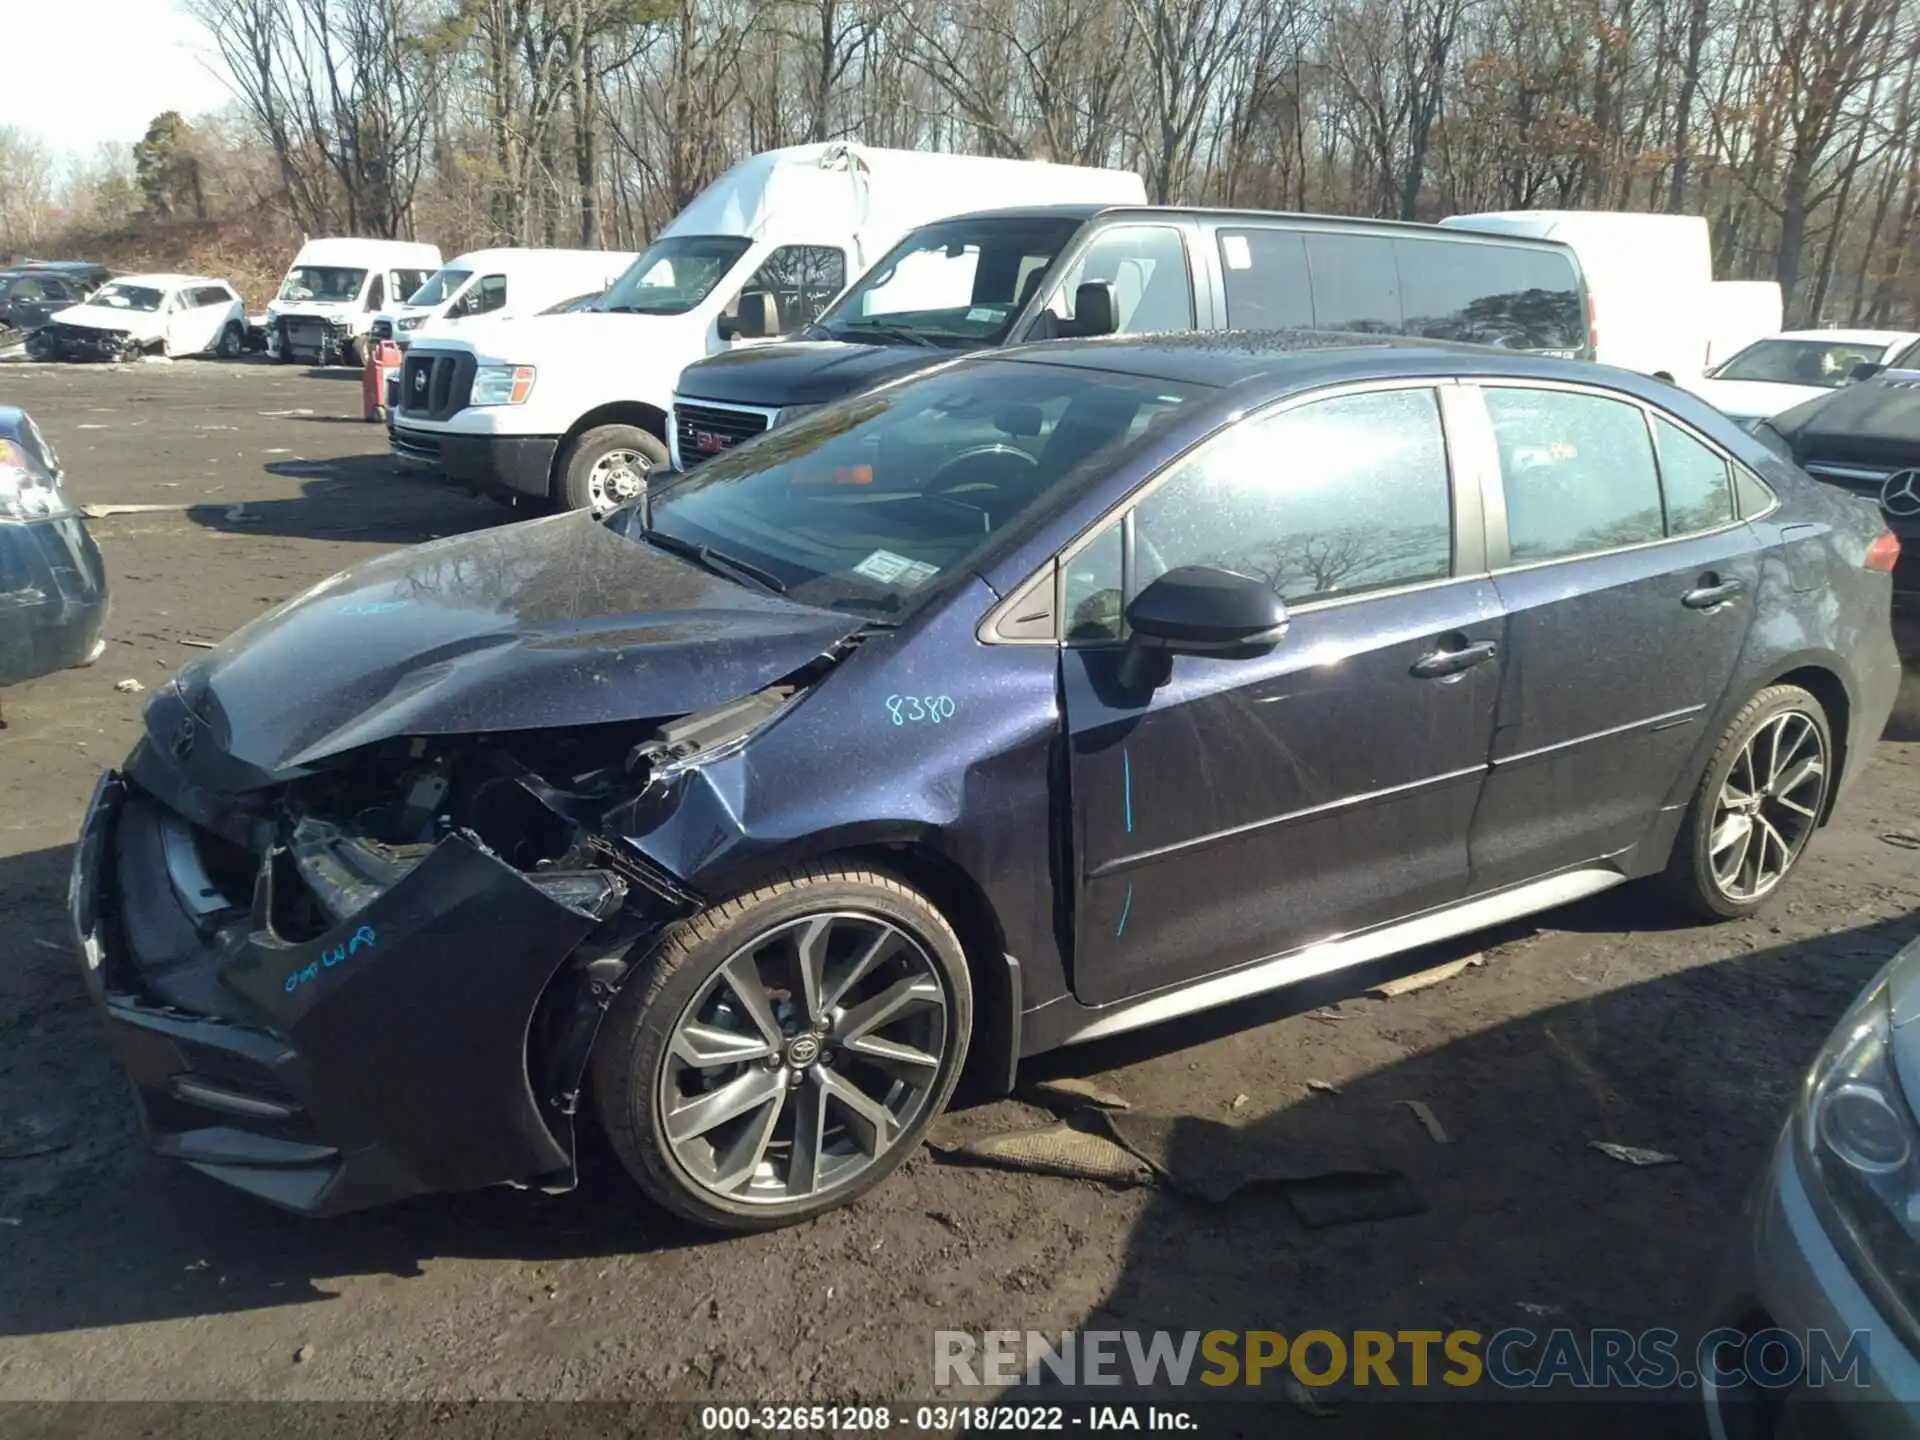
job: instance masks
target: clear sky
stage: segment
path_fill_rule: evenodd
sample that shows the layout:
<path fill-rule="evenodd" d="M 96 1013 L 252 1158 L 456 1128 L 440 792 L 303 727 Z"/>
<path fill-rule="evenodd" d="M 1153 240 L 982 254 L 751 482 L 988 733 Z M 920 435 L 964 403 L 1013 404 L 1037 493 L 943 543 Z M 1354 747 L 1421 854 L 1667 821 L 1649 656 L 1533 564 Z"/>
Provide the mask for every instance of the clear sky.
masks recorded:
<path fill-rule="evenodd" d="M 153 116 L 172 108 L 190 116 L 224 106 L 230 98 L 208 33 L 173 0 L 0 0 L 0 56 L 4 57 L 4 83 L 0 83 L 0 124 L 33 132 L 63 158 L 87 158 L 101 142 L 132 142 L 140 139 Z"/>

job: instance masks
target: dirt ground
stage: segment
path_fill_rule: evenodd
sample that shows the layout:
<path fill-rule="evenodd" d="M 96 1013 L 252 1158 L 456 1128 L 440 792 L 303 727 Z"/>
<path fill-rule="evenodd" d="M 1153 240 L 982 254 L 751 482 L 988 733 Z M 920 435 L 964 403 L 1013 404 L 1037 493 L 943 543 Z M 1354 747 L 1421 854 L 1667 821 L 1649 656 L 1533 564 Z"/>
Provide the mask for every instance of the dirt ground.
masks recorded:
<path fill-rule="evenodd" d="M 925 1150 L 875 1195 L 813 1224 L 766 1236 L 714 1241 L 662 1217 L 597 1150 L 579 1192 L 556 1198 L 502 1190 L 419 1202 L 328 1222 L 299 1221 L 147 1155 L 85 999 L 62 912 L 71 841 L 94 776 L 135 741 L 143 696 L 115 690 L 127 678 L 151 689 L 194 650 L 322 576 L 389 547 L 510 519 L 509 512 L 391 472 L 381 430 L 360 421 L 357 374 L 184 361 L 167 367 L 0 367 L 0 401 L 26 405 L 59 449 L 82 501 L 189 506 L 94 521 L 115 589 L 108 647 L 100 663 L 7 696 L 0 775 L 0 1399 L 548 1399 L 903 1400 L 928 1394 L 936 1328 L 1498 1329 L 1509 1324 L 1688 1328 L 1699 1320 L 1731 1218 L 1776 1132 L 1806 1060 L 1858 986 L 1920 926 L 1920 852 L 1883 837 L 1920 835 L 1920 676 L 1913 676 L 1872 769 L 1783 896 L 1758 919 L 1712 928 L 1680 924 L 1648 896 L 1620 891 L 1392 970 L 1412 971 L 1485 945 L 1485 962 L 1440 985 L 1388 1001 L 1364 995 L 1378 970 L 1030 1063 L 1022 1077 L 1088 1076 L 1172 1124 L 1172 1148 L 1206 1164 L 1226 1146 L 1279 1148 L 1296 1162 L 1358 1146 L 1408 1174 L 1423 1214 L 1309 1231 L 1267 1190 L 1212 1204 L 1159 1191 L 958 1167 Z M 962 1110 L 941 1123 L 945 1140 L 1039 1122 L 1046 1112 L 1012 1099 Z M 1588 1148 L 1593 1139 L 1660 1148 L 1681 1163 L 1638 1170 Z M 1438 1144 L 1400 1100 L 1424 1100 L 1448 1137 Z"/>

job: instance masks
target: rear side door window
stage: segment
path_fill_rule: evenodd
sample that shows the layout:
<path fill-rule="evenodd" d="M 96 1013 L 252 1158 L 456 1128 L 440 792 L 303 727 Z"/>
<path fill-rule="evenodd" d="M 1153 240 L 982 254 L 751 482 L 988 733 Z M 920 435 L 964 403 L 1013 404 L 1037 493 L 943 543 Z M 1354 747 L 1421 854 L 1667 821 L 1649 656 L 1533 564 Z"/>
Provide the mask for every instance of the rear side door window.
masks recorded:
<path fill-rule="evenodd" d="M 1216 232 L 1226 308 L 1226 326 L 1233 329 L 1313 328 L 1315 321 L 1305 238 L 1300 231 L 1270 228 L 1222 228 Z"/>
<path fill-rule="evenodd" d="M 1403 329 L 1403 312 L 1394 242 L 1383 236 L 1348 233 L 1307 233 L 1304 238 L 1311 278 L 1314 322 L 1319 329 L 1360 333 L 1398 334 Z"/>
<path fill-rule="evenodd" d="M 1405 330 L 1410 335 L 1518 350 L 1578 354 L 1585 344 L 1584 304 L 1572 261 L 1554 253 L 1519 246 L 1468 240 L 1397 238 L 1392 242 L 1396 251 Z"/>
<path fill-rule="evenodd" d="M 1192 330 L 1194 323 L 1192 284 L 1183 236 L 1178 229 L 1166 226 L 1118 225 L 1099 231 L 1079 257 L 1073 262 L 1045 308 L 1063 323 L 1064 333 L 1073 334 L 1075 294 L 1082 284 L 1104 282 L 1114 286 L 1116 333 L 1129 334 Z"/>
<path fill-rule="evenodd" d="M 777 334 L 789 333 L 812 324 L 846 285 L 846 262 L 844 252 L 830 246 L 790 245 L 774 249 L 742 289 L 742 293 L 763 292 L 773 297 L 778 314 Z"/>
<path fill-rule="evenodd" d="M 1482 390 L 1498 448 L 1511 561 L 1527 565 L 1661 539 L 1666 532 L 1659 473 L 1646 417 L 1638 405 L 1584 392 L 1495 386 Z"/>
<path fill-rule="evenodd" d="M 1733 522 L 1735 515 L 1729 462 L 1714 450 L 1664 418 L 1654 418 L 1661 481 L 1667 516 L 1667 535 L 1676 536 L 1708 531 Z"/>
<path fill-rule="evenodd" d="M 1168 570 L 1192 564 L 1261 577 L 1289 604 L 1298 605 L 1447 578 L 1453 567 L 1452 493 L 1445 440 L 1435 391 L 1420 386 L 1337 396 L 1243 421 L 1187 458 L 1131 511 L 1132 565 L 1123 589 L 1127 599 Z M 1121 637 L 1125 528 L 1115 524 L 1067 559 L 1064 576 L 1065 630 L 1068 643 L 1100 643 Z"/>

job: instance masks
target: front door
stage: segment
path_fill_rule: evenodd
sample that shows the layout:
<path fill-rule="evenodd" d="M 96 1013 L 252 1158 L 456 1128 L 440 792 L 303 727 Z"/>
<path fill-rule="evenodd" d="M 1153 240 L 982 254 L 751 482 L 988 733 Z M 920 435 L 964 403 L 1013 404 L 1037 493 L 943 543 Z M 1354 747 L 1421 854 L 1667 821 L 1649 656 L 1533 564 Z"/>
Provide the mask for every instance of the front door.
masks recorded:
<path fill-rule="evenodd" d="M 1345 393 L 1245 419 L 1180 462 L 1117 522 L 1065 562 L 1068 640 L 1062 662 L 1075 833 L 1075 992 L 1084 1004 L 1108 1003 L 1422 911 L 1460 897 L 1468 882 L 1468 832 L 1486 767 L 1501 666 L 1502 618 L 1476 553 L 1455 564 L 1452 489 L 1437 390 L 1425 384 Z M 1164 570 L 1198 563 L 1265 577 L 1291 606 L 1290 628 L 1278 645 L 1257 659 L 1177 657 L 1168 682 L 1147 694 L 1123 685 L 1122 601 Z"/>
<path fill-rule="evenodd" d="M 1487 385 L 1481 389 L 1497 448 L 1510 564 L 1495 579 L 1508 620 L 1508 659 L 1488 782 L 1472 840 L 1475 889 L 1490 889 L 1615 855 L 1644 838 L 1705 733 L 1736 668 L 1753 618 L 1763 550 L 1753 530 L 1736 520 L 1729 462 L 1698 436 L 1637 401 L 1574 389 Z"/>

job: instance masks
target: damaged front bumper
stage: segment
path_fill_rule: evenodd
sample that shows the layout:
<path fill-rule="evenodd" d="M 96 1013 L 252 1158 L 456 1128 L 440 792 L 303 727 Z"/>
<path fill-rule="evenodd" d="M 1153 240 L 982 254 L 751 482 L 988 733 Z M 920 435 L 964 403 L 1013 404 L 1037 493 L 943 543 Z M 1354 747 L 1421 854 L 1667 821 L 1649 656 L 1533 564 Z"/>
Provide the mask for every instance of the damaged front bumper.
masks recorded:
<path fill-rule="evenodd" d="M 243 823 L 147 741 L 136 750 L 127 774 L 107 773 L 96 788 L 77 850 L 68 899 L 89 989 L 136 1094 L 144 1129 L 154 1150 L 297 1213 L 329 1216 L 425 1192 L 467 1190 L 502 1182 L 566 1189 L 572 1184 L 572 1117 L 594 1032 L 625 971 L 625 953 L 675 913 L 659 895 L 629 895 L 629 882 L 609 869 L 534 876 L 515 868 L 471 834 L 457 830 L 407 856 L 352 840 L 329 826 L 300 824 L 265 846 L 252 895 L 236 895 L 231 862 Z M 326 923 L 295 941 L 280 933 L 290 893 Z"/>

